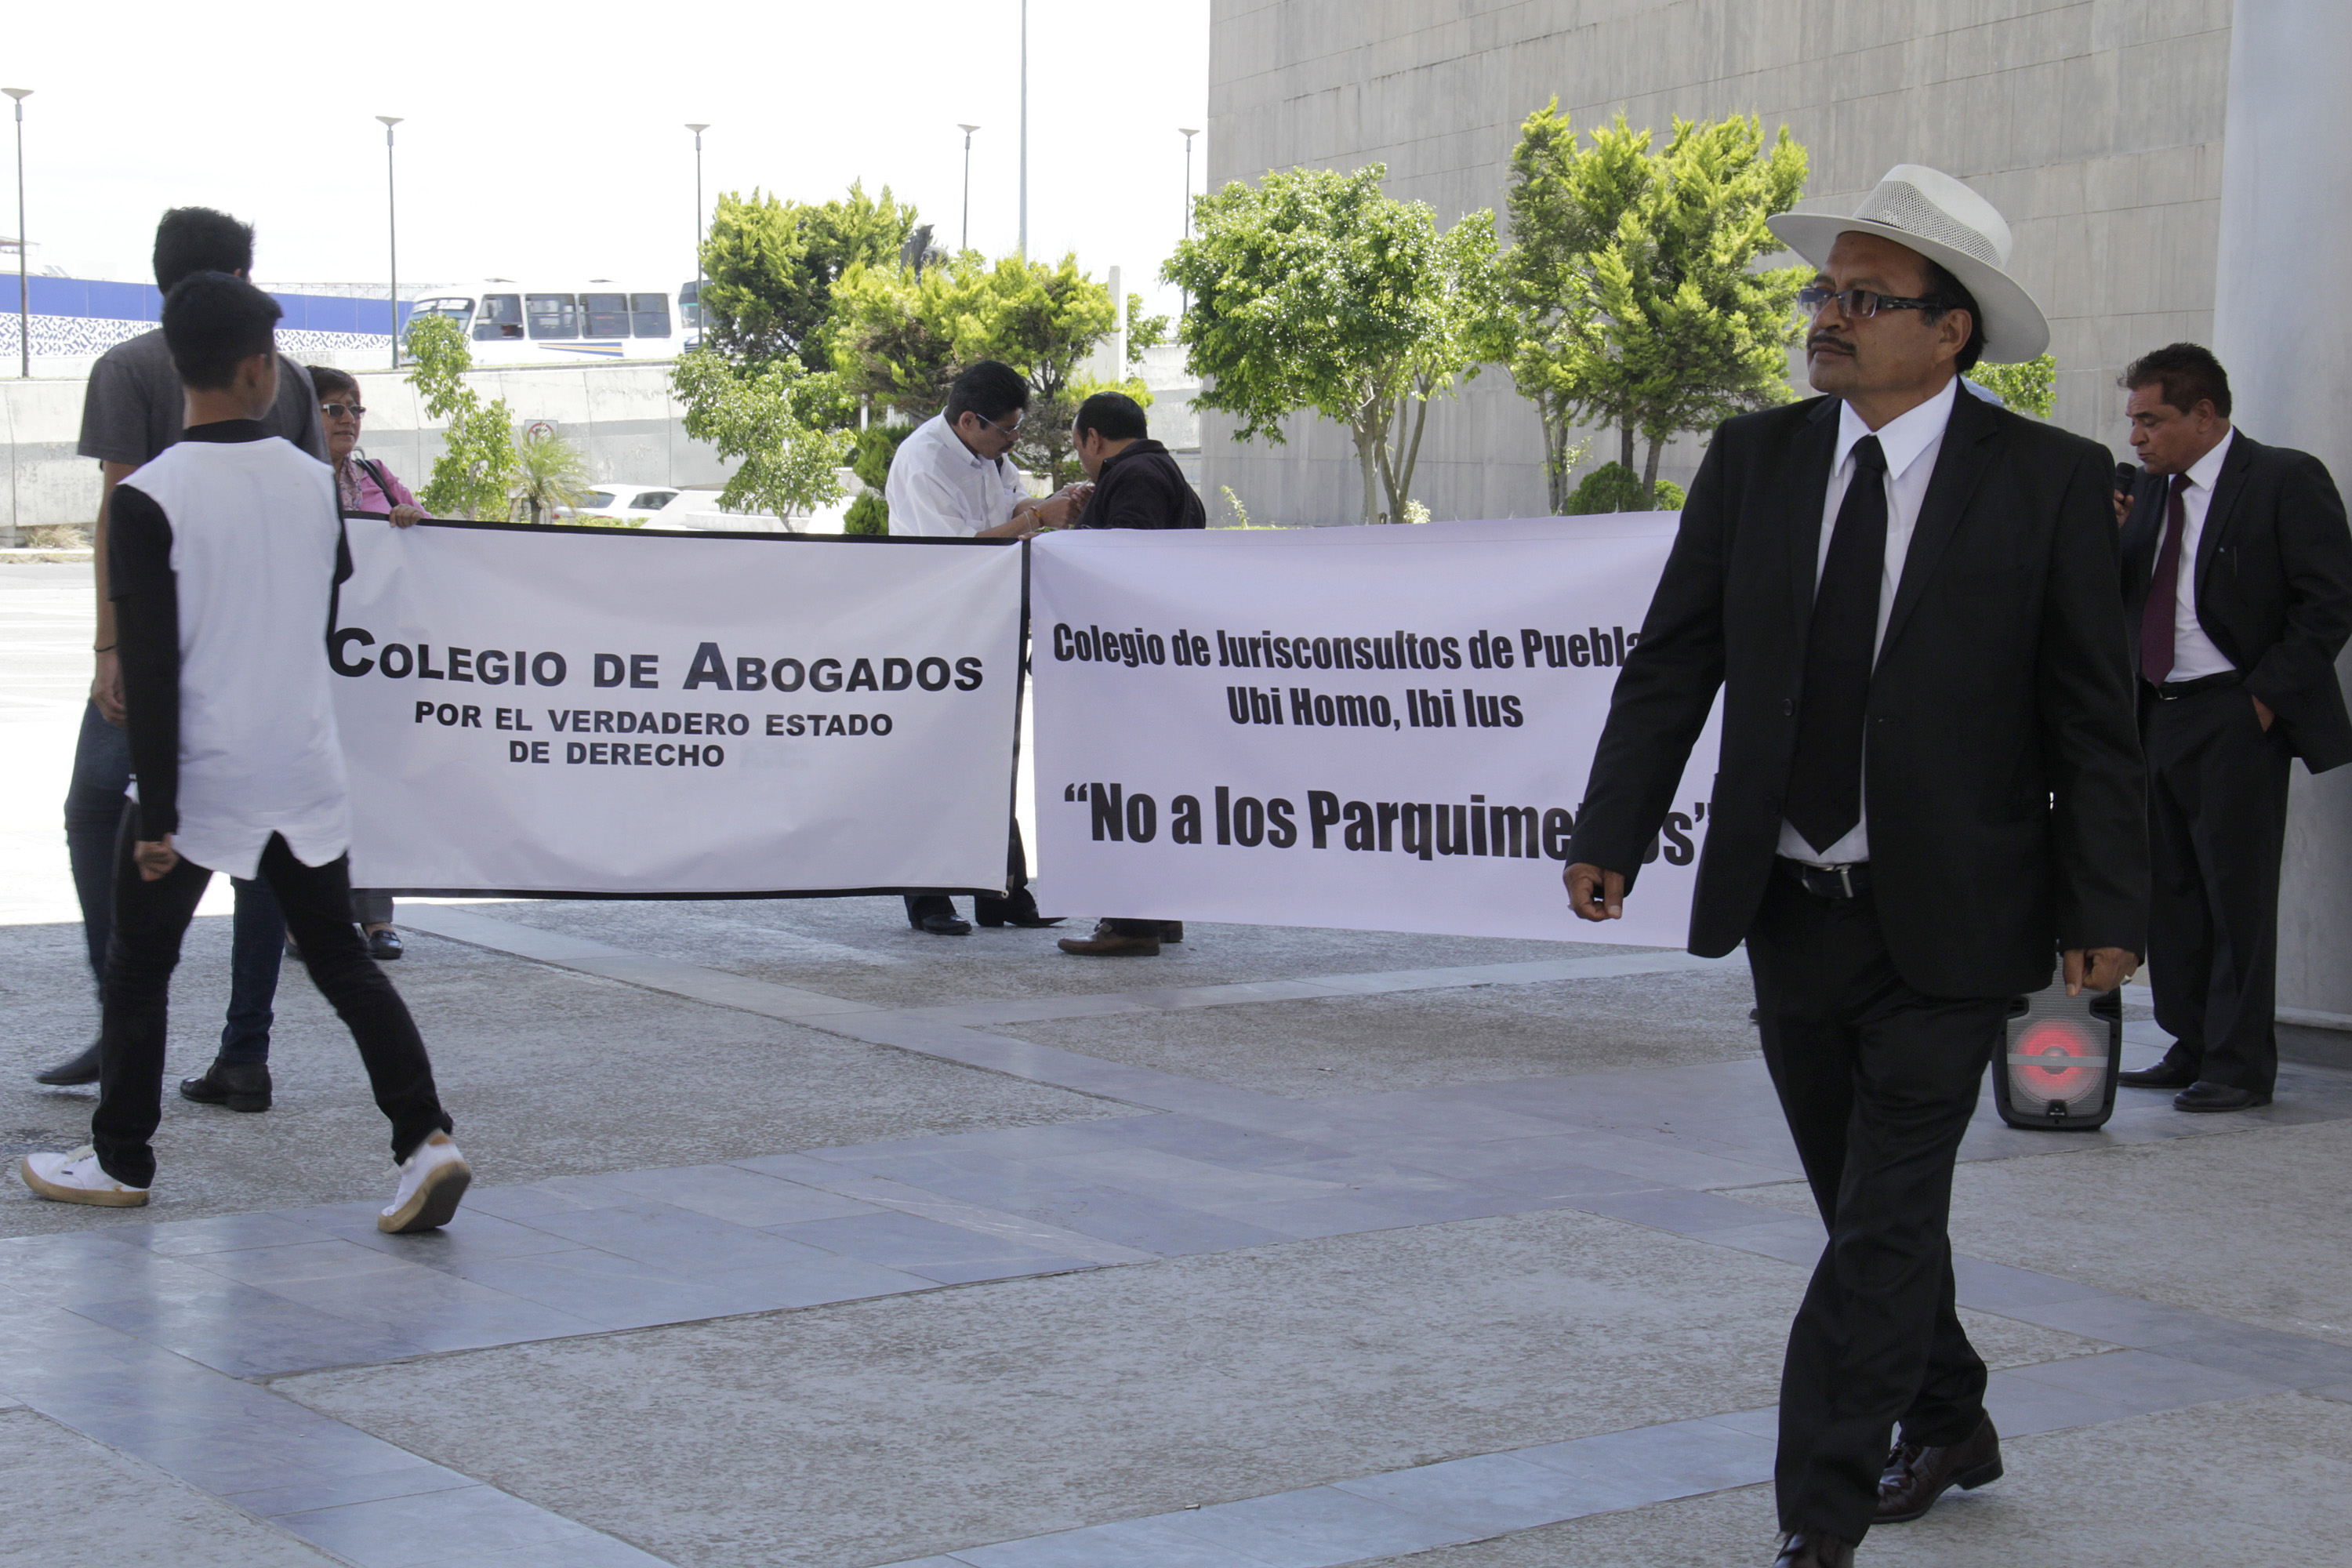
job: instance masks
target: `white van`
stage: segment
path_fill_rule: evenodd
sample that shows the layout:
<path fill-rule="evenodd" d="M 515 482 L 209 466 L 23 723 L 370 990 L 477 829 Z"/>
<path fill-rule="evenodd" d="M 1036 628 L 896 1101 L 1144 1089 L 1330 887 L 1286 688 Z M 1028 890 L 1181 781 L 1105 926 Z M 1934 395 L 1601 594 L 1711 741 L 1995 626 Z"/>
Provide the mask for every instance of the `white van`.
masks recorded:
<path fill-rule="evenodd" d="M 467 338 L 477 366 L 551 364 L 583 361 L 670 360 L 699 342 L 699 310 L 693 281 L 671 292 L 594 279 L 583 284 L 518 284 L 509 279 L 486 279 L 476 293 L 437 296 L 415 300 L 409 321 L 437 314 L 454 321 Z"/>

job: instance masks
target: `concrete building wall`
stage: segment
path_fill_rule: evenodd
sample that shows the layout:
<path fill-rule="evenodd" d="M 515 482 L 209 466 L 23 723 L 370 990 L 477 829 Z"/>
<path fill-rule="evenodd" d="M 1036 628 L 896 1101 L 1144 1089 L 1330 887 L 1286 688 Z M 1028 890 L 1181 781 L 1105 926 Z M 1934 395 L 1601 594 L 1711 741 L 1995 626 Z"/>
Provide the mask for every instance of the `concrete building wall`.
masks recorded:
<path fill-rule="evenodd" d="M 1213 0 L 1209 164 L 1211 186 L 1284 166 L 1388 164 L 1390 194 L 1430 202 L 1444 224 L 1481 206 L 1502 213 L 1509 158 L 1522 120 L 1555 95 L 1580 129 L 1623 111 L 1633 124 L 1667 131 L 1673 118 L 1759 113 L 1769 134 L 1784 122 L 1811 155 L 1805 210 L 1846 212 L 1892 163 L 1923 162 L 1965 178 L 2003 211 L 2016 232 L 2015 270 L 2053 318 L 2060 374 L 2057 422 L 2121 447 L 2119 368 L 2139 351 L 2180 338 L 2210 338 L 2230 63 L 2231 0 Z M 1498 366 L 1432 414 L 1416 491 L 1438 518 L 1518 516 L 1544 510 L 1538 421 Z M 1242 447 L 1231 441 L 1229 420 L 1203 416 L 1204 488 L 1231 485 L 1257 519 L 1318 523 L 1354 521 L 1359 492 L 1344 433 L 1308 417 L 1293 420 L 1286 447 Z M 1701 449 L 1696 437 L 1671 448 L 1661 473 L 1686 482 Z M 1614 456 L 1604 439 L 1589 463 Z"/>

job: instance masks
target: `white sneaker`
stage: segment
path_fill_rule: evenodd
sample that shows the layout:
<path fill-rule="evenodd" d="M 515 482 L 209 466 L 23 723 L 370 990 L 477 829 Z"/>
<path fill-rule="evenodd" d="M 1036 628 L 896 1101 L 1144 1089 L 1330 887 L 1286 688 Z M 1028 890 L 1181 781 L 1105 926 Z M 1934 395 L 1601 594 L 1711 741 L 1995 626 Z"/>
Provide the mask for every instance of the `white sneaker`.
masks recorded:
<path fill-rule="evenodd" d="M 471 1171 L 459 1150 L 446 1132 L 436 1131 L 401 1164 L 401 1180 L 392 1205 L 382 1211 L 378 1223 L 380 1232 L 403 1234 L 442 1227 L 453 1217 L 471 1179 Z"/>
<path fill-rule="evenodd" d="M 149 1202 L 149 1189 L 126 1186 L 103 1172 L 91 1145 L 85 1145 L 68 1153 L 37 1152 L 27 1154 L 21 1163 L 20 1173 L 26 1185 L 38 1195 L 57 1201 L 102 1206 L 142 1206 Z"/>

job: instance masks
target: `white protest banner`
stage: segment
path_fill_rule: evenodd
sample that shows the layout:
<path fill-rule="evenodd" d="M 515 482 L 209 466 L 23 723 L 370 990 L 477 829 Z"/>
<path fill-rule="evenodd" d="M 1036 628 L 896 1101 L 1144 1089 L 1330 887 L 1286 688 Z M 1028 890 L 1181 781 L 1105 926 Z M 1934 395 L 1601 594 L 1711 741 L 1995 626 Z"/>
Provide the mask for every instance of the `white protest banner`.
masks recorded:
<path fill-rule="evenodd" d="M 356 517 L 346 523 L 355 574 L 341 586 L 330 650 L 354 810 L 353 883 L 388 889 L 689 896 L 1002 888 L 1013 778 L 1024 561 L 1018 547 L 912 541 L 446 524 L 400 530 Z"/>
<path fill-rule="evenodd" d="M 1683 944 L 1717 741 L 1714 718 L 1697 741 L 1671 817 L 1618 922 L 1585 923 L 1570 915 L 1561 883 L 1570 829 L 1624 651 L 1633 645 L 1673 538 L 1674 514 L 1255 531 L 1082 531 L 1046 536 L 1033 545 L 1032 639 L 1039 859 L 1053 909 L 1076 913 L 1666 945 Z"/>

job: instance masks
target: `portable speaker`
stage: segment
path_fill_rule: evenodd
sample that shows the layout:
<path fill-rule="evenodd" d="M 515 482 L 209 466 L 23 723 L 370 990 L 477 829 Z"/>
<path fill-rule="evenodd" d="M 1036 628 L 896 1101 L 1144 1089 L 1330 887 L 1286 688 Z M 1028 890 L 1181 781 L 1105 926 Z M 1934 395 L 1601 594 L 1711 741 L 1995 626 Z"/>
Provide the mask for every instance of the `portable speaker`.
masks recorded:
<path fill-rule="evenodd" d="M 2069 998 L 2063 981 L 2026 998 L 2026 1010 L 2007 1021 L 2004 1058 L 1995 1077 L 1996 1105 L 2005 1122 L 2021 1129 L 2086 1131 L 2103 1126 L 2113 1111 L 2120 1068 L 2121 1022 L 2095 1016 L 2089 1008 L 2099 994 L 2087 991 Z"/>

